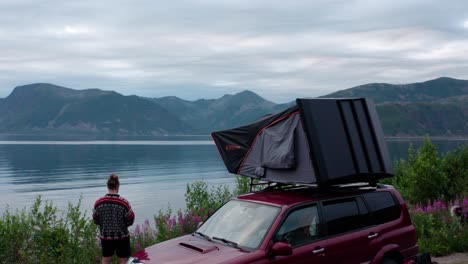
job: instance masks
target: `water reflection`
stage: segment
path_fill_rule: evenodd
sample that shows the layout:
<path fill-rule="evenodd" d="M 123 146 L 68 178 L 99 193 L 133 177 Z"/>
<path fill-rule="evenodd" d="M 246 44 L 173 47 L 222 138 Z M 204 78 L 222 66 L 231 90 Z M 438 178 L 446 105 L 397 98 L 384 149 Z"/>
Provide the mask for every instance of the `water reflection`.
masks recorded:
<path fill-rule="evenodd" d="M 212 171 L 213 166 L 217 167 L 221 165 L 213 146 L 186 146 L 146 145 L 142 146 L 126 145 L 4 145 L 0 146 L 0 152 L 6 161 L 5 166 L 9 168 L 9 175 L 12 179 L 12 184 L 37 183 L 59 183 L 63 181 L 81 181 L 85 178 L 89 180 L 102 178 L 98 175 L 103 173 L 118 172 L 125 173 L 127 177 L 146 176 L 162 177 L 167 178 L 172 174 L 180 174 L 194 172 Z"/>

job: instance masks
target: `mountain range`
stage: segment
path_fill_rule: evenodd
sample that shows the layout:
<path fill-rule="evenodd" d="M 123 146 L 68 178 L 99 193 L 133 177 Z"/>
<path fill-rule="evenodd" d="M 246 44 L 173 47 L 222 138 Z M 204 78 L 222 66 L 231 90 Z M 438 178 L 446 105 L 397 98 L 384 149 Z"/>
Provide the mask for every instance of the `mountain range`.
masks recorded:
<path fill-rule="evenodd" d="M 205 135 L 212 131 L 227 129 L 247 124 L 265 115 L 278 112 L 285 109 L 295 103 L 279 104 L 269 101 L 250 91 L 245 91 L 232 95 L 225 95 L 217 99 L 189 101 L 173 96 L 157 98 L 148 98 L 136 96 L 125 96 L 115 92 L 96 89 L 77 90 L 44 83 L 38 83 L 15 87 L 9 96 L 0 100 L 0 134 L 11 134 L 78 135 L 82 134 L 117 135 L 179 135 L 196 134 Z M 378 83 L 367 84 L 321 96 L 323 98 L 365 97 L 374 100 L 384 131 L 387 136 L 459 136 L 466 137 L 468 133 L 468 81 L 443 77 L 425 82 L 401 85 Z"/>

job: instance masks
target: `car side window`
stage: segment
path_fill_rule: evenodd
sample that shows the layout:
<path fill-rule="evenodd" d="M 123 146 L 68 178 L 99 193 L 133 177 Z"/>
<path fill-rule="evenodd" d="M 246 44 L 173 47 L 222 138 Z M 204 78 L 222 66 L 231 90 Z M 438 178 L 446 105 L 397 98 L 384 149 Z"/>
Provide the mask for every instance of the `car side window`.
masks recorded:
<path fill-rule="evenodd" d="M 369 206 L 371 211 L 372 211 L 375 224 L 380 224 L 388 222 L 399 218 L 401 213 L 400 206 L 396 201 L 393 196 L 390 192 L 384 191 L 386 192 L 378 192 L 363 194 L 364 198 Z"/>
<path fill-rule="evenodd" d="M 327 228 L 327 234 L 331 236 L 363 228 L 371 224 L 369 220 L 369 213 L 363 201 L 360 197 L 352 197 L 350 198 L 328 201 L 323 201 L 323 213 Z"/>
<path fill-rule="evenodd" d="M 293 247 L 295 247 L 309 243 L 317 239 L 318 235 L 319 226 L 320 222 L 317 207 L 318 206 L 314 205 L 297 209 L 289 213 L 275 236 L 275 240 L 289 243 Z"/>

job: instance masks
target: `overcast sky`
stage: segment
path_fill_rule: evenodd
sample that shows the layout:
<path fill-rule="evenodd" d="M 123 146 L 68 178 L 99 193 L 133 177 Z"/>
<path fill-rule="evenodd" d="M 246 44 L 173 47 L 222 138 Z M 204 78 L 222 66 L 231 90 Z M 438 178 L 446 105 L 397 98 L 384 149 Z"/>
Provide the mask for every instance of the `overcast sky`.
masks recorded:
<path fill-rule="evenodd" d="M 16 86 L 40 82 L 45 82 L 76 89 L 97 88 L 116 91 L 125 95 L 133 94 L 150 97 L 175 96 L 188 100 L 216 98 L 248 89 L 275 103 L 290 102 L 297 97 L 314 97 L 367 83 L 382 82 L 397 84 L 420 82 L 443 76 L 468 80 L 468 1 L 413 0 L 367 1 L 268 0 L 264 1 L 247 0 L 137 1 L 95 0 L 89 1 L 13 0 L 0 0 L 0 98 L 7 97 Z"/>

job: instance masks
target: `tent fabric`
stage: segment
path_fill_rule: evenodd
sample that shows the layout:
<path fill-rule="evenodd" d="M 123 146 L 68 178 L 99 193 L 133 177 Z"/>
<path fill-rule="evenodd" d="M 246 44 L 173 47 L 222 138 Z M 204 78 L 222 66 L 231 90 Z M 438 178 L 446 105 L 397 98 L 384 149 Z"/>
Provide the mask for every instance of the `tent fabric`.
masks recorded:
<path fill-rule="evenodd" d="M 295 115 L 269 128 L 264 130 L 260 136 L 258 141 L 261 146 L 261 156 L 260 158 L 262 166 L 266 168 L 277 169 L 288 169 L 295 168 L 296 164 L 295 158 L 294 135 L 295 129 L 299 120 L 298 116 Z"/>
<path fill-rule="evenodd" d="M 266 116 L 249 125 L 227 130 L 212 133 L 211 135 L 222 158 L 229 172 L 253 178 L 275 182 L 290 183 L 327 184 L 347 183 L 362 181 L 374 181 L 380 178 L 393 176 L 393 171 L 375 108 L 372 103 L 362 98 L 352 99 L 296 99 L 296 105 L 277 114 Z"/>
<path fill-rule="evenodd" d="M 295 106 L 273 115 L 266 116 L 249 125 L 227 130 L 211 133 L 212 137 L 228 171 L 235 174 L 239 174 L 239 169 L 245 157 L 251 149 L 252 145 L 261 132 L 268 127 L 283 120 L 298 111 L 298 107 Z"/>
<path fill-rule="evenodd" d="M 316 181 L 314 171 L 309 156 L 309 150 L 306 137 L 300 119 L 299 111 L 270 127 L 264 129 L 252 146 L 250 151 L 239 168 L 239 174 L 245 176 L 258 179 L 284 183 L 310 183 Z"/>

